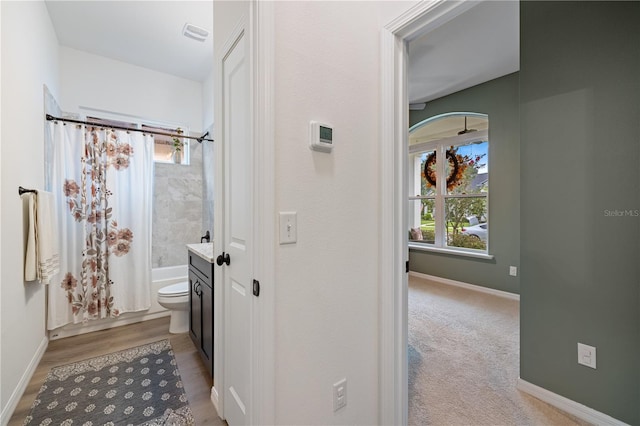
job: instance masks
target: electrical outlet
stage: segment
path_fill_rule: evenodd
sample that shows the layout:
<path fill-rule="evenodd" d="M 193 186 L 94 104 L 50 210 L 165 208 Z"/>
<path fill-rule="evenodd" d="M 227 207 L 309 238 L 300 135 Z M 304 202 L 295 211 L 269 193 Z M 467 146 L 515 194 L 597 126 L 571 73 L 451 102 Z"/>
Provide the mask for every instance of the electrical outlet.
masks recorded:
<path fill-rule="evenodd" d="M 512 276 L 517 276 L 517 267 L 515 266 L 510 266 L 509 271 L 509 275 Z"/>
<path fill-rule="evenodd" d="M 334 412 L 339 410 L 347 405 L 347 382 L 346 377 L 333 385 L 333 400 Z"/>
<path fill-rule="evenodd" d="M 578 363 L 594 369 L 596 369 L 596 348 L 592 346 L 586 345 L 578 342 Z"/>

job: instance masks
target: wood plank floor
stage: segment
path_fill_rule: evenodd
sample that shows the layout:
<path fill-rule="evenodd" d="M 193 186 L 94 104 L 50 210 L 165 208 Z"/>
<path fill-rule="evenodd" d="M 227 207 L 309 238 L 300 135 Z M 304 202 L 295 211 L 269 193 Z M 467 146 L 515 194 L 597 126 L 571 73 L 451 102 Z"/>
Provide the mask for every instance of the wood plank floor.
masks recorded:
<path fill-rule="evenodd" d="M 218 416 L 216 411 L 210 400 L 212 381 L 188 333 L 169 334 L 169 316 L 157 319 L 67 338 L 51 341 L 27 388 L 9 422 L 9 426 L 22 425 L 39 390 L 51 368 L 57 366 L 71 363 L 168 338 L 171 343 L 190 406 L 196 421 L 196 425 L 227 425 Z"/>

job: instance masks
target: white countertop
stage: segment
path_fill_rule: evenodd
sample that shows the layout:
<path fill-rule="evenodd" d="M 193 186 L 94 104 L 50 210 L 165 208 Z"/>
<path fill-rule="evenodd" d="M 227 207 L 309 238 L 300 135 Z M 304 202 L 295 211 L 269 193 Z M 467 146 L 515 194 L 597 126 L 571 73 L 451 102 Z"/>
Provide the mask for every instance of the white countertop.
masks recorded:
<path fill-rule="evenodd" d="M 188 250 L 202 258 L 208 262 L 213 263 L 215 259 L 213 253 L 213 242 L 209 243 L 191 244 L 186 245 Z"/>

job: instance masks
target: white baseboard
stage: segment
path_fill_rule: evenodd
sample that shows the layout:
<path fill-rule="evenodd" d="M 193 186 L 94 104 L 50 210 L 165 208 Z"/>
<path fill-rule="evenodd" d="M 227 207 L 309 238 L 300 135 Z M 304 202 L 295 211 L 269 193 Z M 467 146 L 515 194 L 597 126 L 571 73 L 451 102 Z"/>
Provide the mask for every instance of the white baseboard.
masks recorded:
<path fill-rule="evenodd" d="M 45 335 L 42 340 L 37 349 L 28 366 L 10 397 L 5 407 L 0 415 L 0 424 L 3 426 L 7 425 L 17 406 L 29 383 L 47 348 L 49 341 Z"/>
<path fill-rule="evenodd" d="M 630 425 L 591 408 L 545 389 L 519 378 L 516 388 L 522 391 L 580 419 L 595 425 L 628 426 Z"/>
<path fill-rule="evenodd" d="M 500 297 L 520 301 L 520 295 L 518 294 L 507 292 L 477 285 L 462 282 L 430 275 L 412 271 L 410 271 L 409 275 L 445 284 L 459 287 L 474 291 L 480 292 L 493 295 Z"/>
<path fill-rule="evenodd" d="M 212 385 L 210 398 L 213 405 L 217 412 L 219 417 L 220 417 L 219 402 L 219 398 L 217 390 L 214 386 L 213 387 Z"/>

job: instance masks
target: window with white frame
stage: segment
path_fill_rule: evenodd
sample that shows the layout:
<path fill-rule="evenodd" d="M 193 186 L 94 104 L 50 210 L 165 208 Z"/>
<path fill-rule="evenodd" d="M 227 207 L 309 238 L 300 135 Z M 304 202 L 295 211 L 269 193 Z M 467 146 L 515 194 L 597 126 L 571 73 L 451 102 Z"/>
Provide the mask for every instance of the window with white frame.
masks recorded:
<path fill-rule="evenodd" d="M 109 118 L 92 116 L 87 116 L 87 121 L 93 123 L 122 128 L 147 130 L 151 132 L 158 132 L 154 137 L 154 162 L 163 163 L 171 163 L 175 164 L 190 165 L 190 160 L 189 139 L 168 136 L 167 134 L 174 134 L 184 132 L 181 127 L 173 128 L 166 125 L 144 122 L 140 120 L 133 121 L 122 121 L 118 119 L 114 119 L 115 114 L 109 114 Z"/>
<path fill-rule="evenodd" d="M 411 247 L 436 248 L 455 250 L 463 252 L 488 253 L 489 236 L 488 219 L 489 161 L 488 118 L 485 114 L 469 113 L 450 113 L 428 119 L 412 127 L 409 133 L 408 195 L 409 207 L 409 242 Z"/>
<path fill-rule="evenodd" d="M 161 134 L 154 134 L 154 162 L 171 163 L 186 165 L 190 165 L 190 160 L 189 139 L 173 137 Z M 163 126 L 142 124 L 140 129 L 163 133 L 183 133 L 182 128 L 168 128 Z"/>

